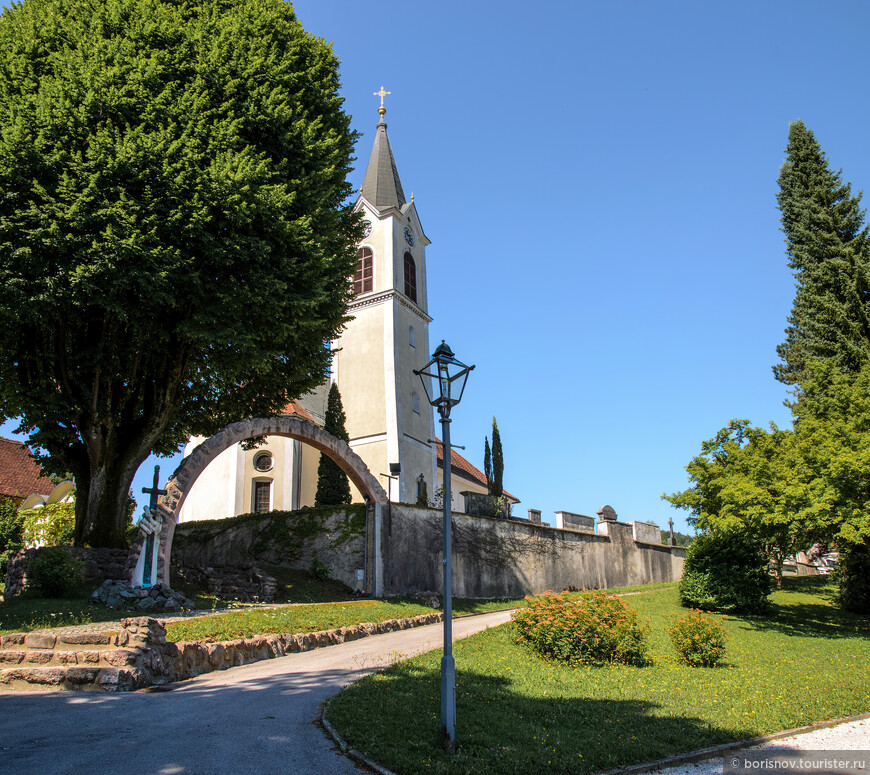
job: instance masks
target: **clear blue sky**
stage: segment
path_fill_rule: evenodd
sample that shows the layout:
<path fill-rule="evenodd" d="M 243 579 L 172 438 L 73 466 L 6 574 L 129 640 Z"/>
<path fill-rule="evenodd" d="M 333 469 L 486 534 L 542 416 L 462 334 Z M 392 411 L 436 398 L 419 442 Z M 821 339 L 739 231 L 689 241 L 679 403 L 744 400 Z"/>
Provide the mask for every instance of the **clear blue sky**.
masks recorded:
<path fill-rule="evenodd" d="M 505 485 L 523 501 L 516 511 L 539 507 L 547 521 L 558 508 L 590 514 L 609 502 L 622 519 L 647 519 L 685 530 L 684 518 L 658 496 L 686 487 L 685 465 L 705 440 L 734 417 L 787 425 L 786 391 L 770 374 L 795 289 L 785 258 L 775 199 L 789 122 L 801 118 L 857 191 L 870 185 L 870 157 L 867 150 L 870 5 L 865 2 L 746 1 L 727 3 L 673 2 L 534 2 L 349 3 L 343 0 L 303 0 L 294 4 L 305 28 L 333 42 L 341 67 L 346 108 L 361 134 L 352 182 L 360 186 L 378 117 L 375 90 L 386 87 L 389 134 L 406 194 L 413 193 L 430 245 L 427 251 L 432 344 L 444 337 L 460 358 L 477 366 L 453 418 L 452 434 L 470 460 L 482 468 L 483 439 L 496 415 L 505 450 Z M 136 478 L 135 493 L 151 478 L 150 461 Z M 178 462 L 162 460 L 163 481 Z"/>

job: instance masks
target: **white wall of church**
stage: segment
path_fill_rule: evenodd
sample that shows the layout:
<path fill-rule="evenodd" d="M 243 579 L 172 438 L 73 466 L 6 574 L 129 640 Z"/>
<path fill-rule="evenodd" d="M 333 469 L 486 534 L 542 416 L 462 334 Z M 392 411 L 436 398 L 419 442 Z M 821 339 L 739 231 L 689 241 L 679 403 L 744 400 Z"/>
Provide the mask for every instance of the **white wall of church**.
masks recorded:
<path fill-rule="evenodd" d="M 270 483 L 270 509 L 293 510 L 314 504 L 320 455 L 318 450 L 299 441 L 284 437 L 268 437 L 265 443 L 253 450 L 245 450 L 238 444 L 218 455 L 194 483 L 182 508 L 180 522 L 228 517 L 255 511 L 254 483 L 258 481 Z M 258 471 L 254 464 L 255 458 L 264 451 L 272 456 L 272 468 L 267 471 Z M 188 455 L 197 444 L 192 441 L 185 450 Z"/>
<path fill-rule="evenodd" d="M 244 473 L 244 461 L 240 460 L 241 450 L 237 445 L 220 453 L 198 478 L 191 489 L 183 505 L 179 518 L 179 522 L 218 518 L 236 514 L 236 494 L 238 485 L 242 484 Z M 189 455 L 197 445 L 203 441 L 204 437 L 194 437 L 185 448 L 185 456 Z"/>

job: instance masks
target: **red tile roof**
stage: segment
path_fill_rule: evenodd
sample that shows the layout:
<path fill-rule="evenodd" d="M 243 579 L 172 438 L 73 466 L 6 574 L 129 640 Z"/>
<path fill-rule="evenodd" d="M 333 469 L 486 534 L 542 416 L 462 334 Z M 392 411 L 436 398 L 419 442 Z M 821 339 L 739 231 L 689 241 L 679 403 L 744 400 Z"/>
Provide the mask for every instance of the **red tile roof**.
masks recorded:
<path fill-rule="evenodd" d="M 488 486 L 485 474 L 478 469 L 458 453 L 455 448 L 451 448 L 451 471 L 460 476 L 475 482 L 484 487 Z M 436 438 L 437 458 L 437 462 L 439 467 L 443 468 L 443 444 L 441 440 Z M 515 502 L 520 502 L 518 498 L 505 490 L 504 495 Z"/>
<path fill-rule="evenodd" d="M 300 406 L 296 400 L 291 400 L 283 410 L 282 414 L 295 414 L 316 425 L 316 424 L 310 415 Z"/>
<path fill-rule="evenodd" d="M 53 486 L 49 478 L 42 475 L 40 466 L 32 456 L 28 448 L 20 442 L 0 437 L 0 495 L 25 498 L 32 494 L 48 495 L 53 491 Z"/>

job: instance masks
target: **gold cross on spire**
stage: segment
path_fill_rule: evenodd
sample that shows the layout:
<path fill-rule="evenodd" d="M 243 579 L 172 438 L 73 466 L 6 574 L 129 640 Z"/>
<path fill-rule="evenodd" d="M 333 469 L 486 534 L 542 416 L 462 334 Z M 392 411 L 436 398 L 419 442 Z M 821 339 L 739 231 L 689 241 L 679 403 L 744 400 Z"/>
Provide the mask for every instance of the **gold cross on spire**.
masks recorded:
<path fill-rule="evenodd" d="M 386 111 L 384 104 L 384 96 L 392 94 L 390 91 L 385 91 L 383 85 L 382 85 L 379 92 L 374 92 L 374 96 L 380 96 L 380 106 L 378 111 L 381 116 L 385 115 Z"/>

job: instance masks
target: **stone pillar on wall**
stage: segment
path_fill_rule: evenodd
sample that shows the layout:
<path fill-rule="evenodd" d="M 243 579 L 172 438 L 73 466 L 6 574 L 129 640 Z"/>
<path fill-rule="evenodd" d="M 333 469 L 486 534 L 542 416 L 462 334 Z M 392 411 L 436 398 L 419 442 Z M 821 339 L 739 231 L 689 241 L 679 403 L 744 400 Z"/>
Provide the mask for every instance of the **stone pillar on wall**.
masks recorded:
<path fill-rule="evenodd" d="M 565 511 L 556 511 L 556 529 L 569 530 L 593 534 L 595 531 L 594 525 L 595 525 L 594 519 L 585 515 L 577 514 Z"/>
<path fill-rule="evenodd" d="M 656 524 L 647 522 L 635 521 L 630 522 L 633 529 L 633 536 L 635 541 L 656 544 L 662 544 L 660 528 Z"/>
<path fill-rule="evenodd" d="M 541 511 L 534 509 L 528 509 L 528 517 L 530 521 L 534 524 L 541 525 Z"/>

